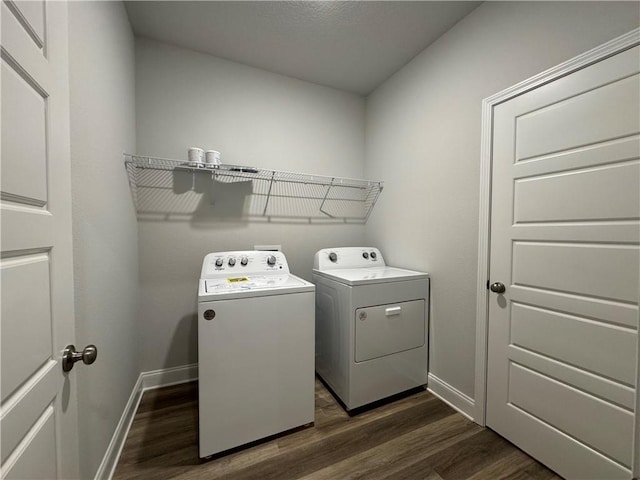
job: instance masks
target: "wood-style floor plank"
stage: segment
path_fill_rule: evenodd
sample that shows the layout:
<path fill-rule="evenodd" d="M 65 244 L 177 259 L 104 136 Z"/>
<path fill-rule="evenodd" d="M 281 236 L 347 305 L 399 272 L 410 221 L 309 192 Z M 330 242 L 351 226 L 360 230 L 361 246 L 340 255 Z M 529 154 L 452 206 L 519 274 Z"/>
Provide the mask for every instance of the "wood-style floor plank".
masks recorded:
<path fill-rule="evenodd" d="M 482 480 L 486 479 L 499 480 L 552 480 L 554 477 L 559 478 L 550 471 L 520 450 L 515 450 L 474 475 L 468 480 Z"/>
<path fill-rule="evenodd" d="M 509 442 L 486 428 L 472 436 L 463 440 L 443 451 L 426 458 L 424 462 L 432 466 L 437 473 L 445 480 L 465 479 L 486 468 L 510 453 L 513 447 Z"/>
<path fill-rule="evenodd" d="M 481 428 L 462 416 L 454 414 L 398 437 L 394 438 L 375 447 L 331 465 L 302 478 L 306 480 L 333 480 L 337 478 L 353 480 L 357 479 L 378 480 L 390 478 L 399 471 L 422 457 L 427 456 L 442 450 L 479 431 Z"/>
<path fill-rule="evenodd" d="M 375 422 L 369 422 L 356 429 L 352 429 L 333 434 L 311 443 L 306 444 L 261 463 L 260 469 L 248 468 L 228 475 L 229 480 L 250 479 L 277 480 L 282 478 L 282 472 L 286 472 L 292 478 L 299 478 L 321 469 L 331 464 L 360 453 L 383 443 L 388 439 L 400 436 L 424 425 L 436 421 L 452 414 L 451 408 L 433 397 L 420 404 L 381 419 Z"/>
<path fill-rule="evenodd" d="M 440 480 L 485 479 L 549 480 L 556 478 L 552 472 L 491 431 L 476 425 L 422 389 L 351 415 L 347 414 L 321 382 L 317 380 L 315 423 L 311 426 L 271 438 L 205 461 L 198 459 L 197 432 L 197 382 L 164 388 L 145 393 L 134 419 L 114 476 L 114 480 L 161 479 L 186 480 L 215 479 L 238 480 L 301 479 L 305 480 L 408 479 Z"/>

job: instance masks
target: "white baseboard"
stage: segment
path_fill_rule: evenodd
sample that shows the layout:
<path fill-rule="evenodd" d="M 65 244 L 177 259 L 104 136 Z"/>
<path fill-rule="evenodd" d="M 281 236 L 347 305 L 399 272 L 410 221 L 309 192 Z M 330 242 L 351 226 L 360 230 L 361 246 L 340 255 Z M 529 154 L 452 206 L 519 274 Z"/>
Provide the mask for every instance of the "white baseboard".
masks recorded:
<path fill-rule="evenodd" d="M 110 480 L 112 477 L 119 459 L 134 417 L 143 394 L 142 385 L 142 373 L 138 378 L 133 388 L 129 398 L 109 444 L 106 452 L 94 478 L 96 480 Z"/>
<path fill-rule="evenodd" d="M 119 459 L 136 412 L 145 391 L 197 380 L 198 376 L 198 368 L 197 363 L 183 366 L 144 372 L 140 374 L 135 384 L 101 463 L 93 480 L 111 480 Z"/>
<path fill-rule="evenodd" d="M 428 377 L 427 390 L 456 410 L 474 422 L 475 404 L 475 400 L 448 384 L 429 372 Z"/>
<path fill-rule="evenodd" d="M 145 372 L 141 372 L 142 382 L 142 387 L 143 391 L 170 386 L 197 380 L 198 378 L 198 364 L 190 364 L 182 366 Z"/>

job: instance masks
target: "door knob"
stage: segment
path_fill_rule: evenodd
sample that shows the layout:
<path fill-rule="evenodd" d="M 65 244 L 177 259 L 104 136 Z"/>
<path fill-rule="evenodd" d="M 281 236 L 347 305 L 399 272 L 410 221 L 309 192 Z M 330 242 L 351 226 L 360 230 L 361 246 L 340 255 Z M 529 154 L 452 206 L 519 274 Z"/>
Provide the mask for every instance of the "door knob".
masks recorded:
<path fill-rule="evenodd" d="M 62 359 L 62 368 L 64 372 L 69 372 L 73 367 L 75 363 L 81 360 L 87 365 L 94 363 L 97 357 L 97 347 L 94 345 L 87 345 L 82 352 L 77 352 L 74 345 L 71 344 L 66 346 L 63 352 Z"/>
<path fill-rule="evenodd" d="M 490 290 L 495 293 L 501 294 L 505 292 L 506 288 L 504 284 L 500 282 L 495 282 L 490 285 Z"/>

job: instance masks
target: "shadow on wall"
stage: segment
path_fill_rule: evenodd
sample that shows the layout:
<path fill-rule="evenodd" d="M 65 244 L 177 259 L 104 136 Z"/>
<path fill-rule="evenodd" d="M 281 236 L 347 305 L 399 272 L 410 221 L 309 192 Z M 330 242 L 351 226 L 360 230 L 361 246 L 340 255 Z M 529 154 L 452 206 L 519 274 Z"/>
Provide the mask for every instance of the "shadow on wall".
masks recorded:
<path fill-rule="evenodd" d="M 208 228 L 221 222 L 243 224 L 250 222 L 323 224 L 330 223 L 365 223 L 363 194 L 359 189 L 303 183 L 227 177 L 215 179 L 211 171 L 171 171 L 146 169 L 138 173 L 134 198 L 137 205 L 137 216 L 140 221 L 187 222 L 197 228 Z"/>
<path fill-rule="evenodd" d="M 193 364 L 198 362 L 198 354 L 197 347 L 198 343 L 197 328 L 197 313 L 195 312 L 183 316 L 176 325 L 165 359 L 165 364 L 162 368 L 171 368 L 176 366 L 175 362 L 170 364 L 170 359 L 182 358 L 186 358 L 185 364 Z M 190 349 L 185 356 L 184 348 Z"/>

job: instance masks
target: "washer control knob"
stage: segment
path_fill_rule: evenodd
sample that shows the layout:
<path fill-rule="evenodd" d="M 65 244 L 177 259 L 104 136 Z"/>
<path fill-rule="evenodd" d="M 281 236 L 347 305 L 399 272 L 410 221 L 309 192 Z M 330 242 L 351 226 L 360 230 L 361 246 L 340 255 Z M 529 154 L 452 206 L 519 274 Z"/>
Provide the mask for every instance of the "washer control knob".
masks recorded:
<path fill-rule="evenodd" d="M 367 252 L 363 252 L 362 255 L 364 259 L 368 259 L 369 258 L 369 254 Z"/>
<path fill-rule="evenodd" d="M 271 255 L 267 257 L 267 264 L 270 266 L 274 266 L 276 262 L 276 257 L 273 255 Z"/>
<path fill-rule="evenodd" d="M 370 256 L 372 260 L 376 260 L 377 256 L 376 252 L 372 251 L 371 253 L 370 251 Z"/>
<path fill-rule="evenodd" d="M 246 266 L 248 263 L 248 258 L 246 256 L 242 256 L 240 262 L 242 266 Z"/>
<path fill-rule="evenodd" d="M 228 259 L 228 265 L 231 267 L 235 266 L 236 262 L 236 259 L 233 257 L 232 257 Z"/>
<path fill-rule="evenodd" d="M 223 259 L 221 258 L 217 258 L 215 262 L 215 266 L 218 267 L 222 267 L 223 263 Z"/>
<path fill-rule="evenodd" d="M 336 253 L 335 252 L 331 252 L 329 255 L 329 257 L 330 261 L 334 263 L 338 261 L 337 260 L 338 258 Z"/>

